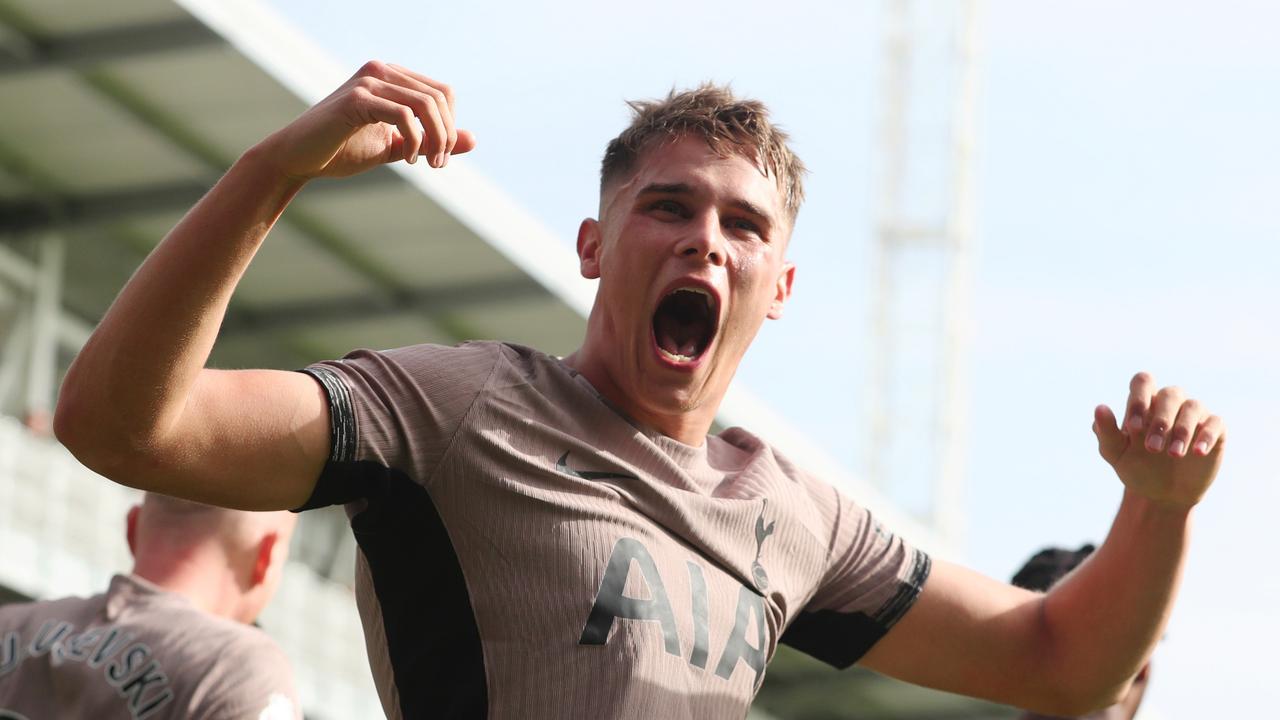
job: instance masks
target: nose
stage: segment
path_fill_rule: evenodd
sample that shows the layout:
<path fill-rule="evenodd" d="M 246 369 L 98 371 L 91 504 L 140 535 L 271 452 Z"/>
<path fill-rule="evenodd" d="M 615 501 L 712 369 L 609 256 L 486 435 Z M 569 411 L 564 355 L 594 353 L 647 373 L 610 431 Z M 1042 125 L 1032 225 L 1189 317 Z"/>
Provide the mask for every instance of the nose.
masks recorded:
<path fill-rule="evenodd" d="M 709 263 L 715 265 L 723 265 L 725 261 L 725 240 L 718 216 L 715 212 L 703 214 L 698 222 L 689 223 L 686 227 L 686 232 L 680 239 L 676 246 L 676 252 L 680 257 L 705 259 Z"/>

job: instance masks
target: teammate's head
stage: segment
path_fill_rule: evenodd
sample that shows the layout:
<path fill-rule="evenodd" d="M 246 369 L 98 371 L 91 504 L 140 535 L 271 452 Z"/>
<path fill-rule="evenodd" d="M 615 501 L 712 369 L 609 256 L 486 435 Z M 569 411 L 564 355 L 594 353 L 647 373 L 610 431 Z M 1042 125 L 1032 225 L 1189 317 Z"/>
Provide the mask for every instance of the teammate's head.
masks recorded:
<path fill-rule="evenodd" d="M 1011 581 L 1013 585 L 1027 589 L 1045 592 L 1055 583 L 1083 562 L 1096 548 L 1091 544 L 1085 544 L 1077 550 L 1071 550 L 1053 547 L 1043 549 L 1032 556 L 1014 576 Z"/>
<path fill-rule="evenodd" d="M 725 157 L 734 154 L 741 156 L 778 184 L 788 218 L 793 222 L 804 197 L 803 183 L 804 165 L 787 144 L 788 136 L 770 121 L 768 108 L 758 100 L 737 98 L 728 87 L 705 83 L 695 88 L 678 92 L 673 89 L 664 100 L 628 101 L 633 113 L 632 123 L 608 144 L 601 165 L 601 194 L 603 198 L 611 184 L 627 177 L 634 170 L 643 152 L 687 136 L 701 139 L 718 155 Z"/>
<path fill-rule="evenodd" d="M 206 611 L 243 622 L 252 622 L 274 594 L 280 581 L 296 517 L 289 512 L 250 512 L 220 508 L 148 492 L 141 504 L 131 509 L 128 516 L 127 537 L 135 559 L 135 574 L 189 597 Z"/>
<path fill-rule="evenodd" d="M 579 230 L 578 247 L 582 275 L 600 281 L 582 352 L 571 360 L 604 393 L 635 417 L 672 435 L 686 435 L 671 424 L 685 424 L 690 436 L 706 430 L 742 356 L 765 319 L 780 317 L 795 271 L 784 255 L 802 195 L 803 166 L 786 145 L 786 136 L 769 122 L 767 110 L 757 101 L 735 99 L 727 89 L 707 85 L 657 101 L 632 103 L 635 120 L 608 148 L 602 165 L 599 219 L 586 219 Z"/>

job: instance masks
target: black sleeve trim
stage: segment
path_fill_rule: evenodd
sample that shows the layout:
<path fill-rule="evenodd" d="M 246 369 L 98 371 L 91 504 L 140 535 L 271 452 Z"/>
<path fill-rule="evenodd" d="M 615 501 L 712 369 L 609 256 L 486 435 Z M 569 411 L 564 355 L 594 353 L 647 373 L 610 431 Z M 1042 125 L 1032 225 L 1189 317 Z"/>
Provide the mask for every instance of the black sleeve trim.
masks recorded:
<path fill-rule="evenodd" d="M 312 376 L 323 388 L 328 398 L 330 410 L 331 440 L 330 454 L 309 498 L 293 512 L 300 512 L 311 509 L 346 503 L 368 495 L 368 490 L 352 470 L 355 465 L 357 422 L 350 391 L 344 379 L 331 369 L 323 366 L 313 365 L 299 371 Z"/>
<path fill-rule="evenodd" d="M 309 366 L 301 371 L 312 376 L 322 385 L 329 399 L 331 426 L 331 448 L 329 460 L 336 463 L 351 462 L 355 460 L 357 436 L 357 421 L 350 391 L 344 379 L 326 366 Z"/>
<path fill-rule="evenodd" d="M 912 567 L 907 579 L 898 590 L 873 616 L 875 622 L 884 627 L 886 631 L 898 622 L 913 605 L 921 592 L 925 582 L 931 571 L 931 558 L 924 552 L 914 548 Z"/>
<path fill-rule="evenodd" d="M 931 558 L 920 550 L 913 550 L 912 569 L 896 593 L 891 597 L 873 614 L 858 612 L 846 613 L 833 610 L 802 611 L 780 638 L 781 642 L 842 670 L 853 665 L 901 619 L 917 600 L 931 571 Z"/>

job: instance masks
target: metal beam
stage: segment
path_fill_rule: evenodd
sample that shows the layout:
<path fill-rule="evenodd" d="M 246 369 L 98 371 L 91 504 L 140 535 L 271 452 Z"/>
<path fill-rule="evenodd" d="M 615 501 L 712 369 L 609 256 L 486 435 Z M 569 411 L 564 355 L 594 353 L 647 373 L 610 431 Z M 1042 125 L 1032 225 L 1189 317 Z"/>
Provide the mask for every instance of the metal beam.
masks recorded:
<path fill-rule="evenodd" d="M 53 37 L 34 37 L 0 7 L 0 21 L 10 28 L 4 34 L 7 39 L 6 45 L 16 51 L 0 55 L 0 76 L 42 70 L 55 67 L 77 69 L 139 57 L 171 52 L 185 52 L 202 47 L 226 45 L 226 41 L 207 26 L 191 18 L 178 20 L 109 28 Z"/>
<path fill-rule="evenodd" d="M 39 49 L 18 29 L 12 26 L 13 22 L 10 12 L 0 3 L 0 58 L 0 62 L 29 62 L 39 53 Z"/>
<path fill-rule="evenodd" d="M 526 275 L 509 278 L 452 284 L 382 295 L 361 294 L 336 298 L 274 304 L 268 307 L 253 308 L 234 301 L 228 309 L 221 330 L 223 336 L 304 328 L 327 322 L 359 322 L 405 312 L 418 312 L 443 328 L 449 329 L 448 314 L 485 305 L 537 300 L 546 297 L 545 288 Z M 37 264 L 4 246 L 15 240 L 0 233 L 0 282 L 27 294 L 36 290 Z M 64 309 L 61 313 L 57 332 L 60 345 L 72 353 L 77 353 L 93 329 L 93 323 Z"/>
<path fill-rule="evenodd" d="M 140 214 L 162 213 L 170 211 L 180 212 L 192 206 L 209 189 L 207 184 L 191 181 L 185 182 L 88 194 L 47 196 L 13 201 L 0 200 L 0 233 L 23 235 L 55 227 L 65 229 L 87 225 L 110 223 Z"/>
<path fill-rule="evenodd" d="M 197 20 L 147 24 L 79 34 L 67 39 L 47 40 L 38 36 L 28 22 L 0 3 L 0 21 L 9 25 L 14 34 L 25 38 L 39 52 L 22 64 L 27 68 L 70 60 L 86 85 L 179 148 L 204 163 L 212 174 L 221 174 L 230 166 L 234 158 L 191 129 L 172 113 L 154 103 L 130 86 L 94 63 L 117 58 L 130 51 L 117 46 L 128 40 L 155 51 L 168 46 L 168 40 L 152 40 L 132 36 L 131 32 L 169 34 L 199 43 L 201 33 L 215 37 L 219 43 L 225 42 Z M 292 225 L 312 241 L 316 247 L 335 256 L 354 272 L 391 294 L 404 289 L 392 273 L 374 262 L 321 221 L 295 206 L 283 215 L 282 221 Z M 67 47 L 77 42 L 88 42 L 91 48 L 81 51 Z"/>
<path fill-rule="evenodd" d="M 923 0 L 887 0 L 880 180 L 881 193 L 876 248 L 878 270 L 872 383 L 868 406 L 871 411 L 869 457 L 872 478 L 900 500 L 928 488 L 927 498 L 915 497 L 913 510 L 950 543 L 959 541 L 963 528 L 964 417 L 967 398 L 965 363 L 968 329 L 972 220 L 971 198 L 976 21 L 980 0 L 958 0 L 943 14 Z M 947 177 L 936 207 L 908 201 L 939 168 Z M 950 152 L 938 158 L 912 155 L 911 148 L 940 139 L 948 141 Z M 952 106 L 944 127 L 921 121 L 935 119 L 940 100 Z"/>
<path fill-rule="evenodd" d="M 387 315 L 416 311 L 434 320 L 441 315 L 482 305 L 532 300 L 546 297 L 546 291 L 540 284 L 525 275 L 513 278 L 453 284 L 397 293 L 390 299 L 364 294 L 345 297 L 273 305 L 262 309 L 247 308 L 243 305 L 233 305 L 221 330 L 223 336 L 303 327 L 317 324 L 374 320 Z"/>
<path fill-rule="evenodd" d="M 215 181 L 211 178 L 208 182 L 186 181 L 79 194 L 42 193 L 38 196 L 15 200 L 0 199 L 0 242 L 4 234 L 21 235 L 51 229 L 69 230 L 81 227 L 116 223 L 138 215 L 182 213 L 190 208 L 205 194 Z M 334 194 L 395 185 L 399 179 L 386 168 L 378 168 L 373 171 L 340 181 L 317 181 L 310 183 L 299 198 L 305 199 L 318 198 Z"/>
<path fill-rule="evenodd" d="M 24 417 L 43 432 L 50 431 L 57 389 L 59 329 L 61 314 L 61 298 L 64 268 L 65 246 L 63 238 L 55 233 L 45 233 L 39 238 L 37 270 L 31 308 L 32 320 L 28 361 Z"/>
<path fill-rule="evenodd" d="M 31 293 L 35 291 L 36 284 L 37 266 L 31 261 L 0 243 L 0 282 L 5 282 L 23 292 Z M 56 331 L 58 340 L 61 346 L 73 352 L 77 352 L 87 339 L 92 331 L 92 324 L 83 319 L 65 311 L 60 313 Z"/>

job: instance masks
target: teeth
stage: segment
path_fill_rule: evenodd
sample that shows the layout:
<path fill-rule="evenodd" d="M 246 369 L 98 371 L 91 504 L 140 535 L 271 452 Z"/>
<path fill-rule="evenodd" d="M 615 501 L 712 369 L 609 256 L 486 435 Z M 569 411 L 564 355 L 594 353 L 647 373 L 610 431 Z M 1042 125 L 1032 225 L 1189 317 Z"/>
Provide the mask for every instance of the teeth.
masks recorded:
<path fill-rule="evenodd" d="M 677 362 L 688 362 L 693 360 L 694 356 L 687 356 L 668 352 L 665 349 L 659 348 L 660 352 L 665 356 Z"/>
<path fill-rule="evenodd" d="M 704 289 L 699 287 L 680 287 L 682 288 L 677 288 L 675 292 L 685 291 L 700 294 L 709 299 L 711 299 L 711 294 Z"/>

